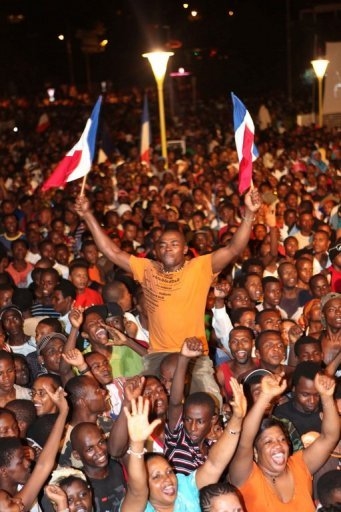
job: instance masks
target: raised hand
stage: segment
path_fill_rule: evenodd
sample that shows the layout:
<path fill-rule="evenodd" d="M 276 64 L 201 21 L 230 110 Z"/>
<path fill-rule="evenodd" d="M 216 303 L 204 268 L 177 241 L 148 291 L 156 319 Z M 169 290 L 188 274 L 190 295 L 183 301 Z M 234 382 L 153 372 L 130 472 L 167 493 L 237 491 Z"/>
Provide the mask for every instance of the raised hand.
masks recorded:
<path fill-rule="evenodd" d="M 44 489 L 45 493 L 50 500 L 56 507 L 57 510 L 68 510 L 68 501 L 67 496 L 63 489 L 58 485 L 52 484 L 48 485 L 46 485 Z"/>
<path fill-rule="evenodd" d="M 263 376 L 261 383 L 261 394 L 267 397 L 269 401 L 273 398 L 282 394 L 285 390 L 287 386 L 287 383 L 285 379 L 283 379 L 284 373 L 278 375 L 272 374 Z"/>
<path fill-rule="evenodd" d="M 244 205 L 245 203 L 246 208 L 252 212 L 256 213 L 259 209 L 262 203 L 262 201 L 259 193 L 257 189 L 252 187 L 251 187 L 245 196 Z"/>
<path fill-rule="evenodd" d="M 232 406 L 234 416 L 239 419 L 243 419 L 245 417 L 247 410 L 247 401 L 243 391 L 243 387 L 241 383 L 240 385 L 237 380 L 232 376 L 230 380 L 230 385 L 233 392 L 233 400 L 230 401 L 230 405 Z"/>
<path fill-rule="evenodd" d="M 231 284 L 227 282 L 223 282 L 221 283 L 217 283 L 214 287 L 214 296 L 217 298 L 223 298 L 227 297 L 230 292 L 231 288 Z"/>
<path fill-rule="evenodd" d="M 103 322 L 101 325 L 103 327 L 108 331 L 109 337 L 110 338 L 106 344 L 108 347 L 108 345 L 117 346 L 122 346 L 126 345 L 127 341 L 127 336 L 123 333 L 111 325 Z"/>
<path fill-rule="evenodd" d="M 314 384 L 316 389 L 321 396 L 321 397 L 325 396 L 329 396 L 327 397 L 333 396 L 335 388 L 335 380 L 331 377 L 325 374 L 323 374 L 317 373 L 314 380 Z"/>
<path fill-rule="evenodd" d="M 83 314 L 84 308 L 80 307 L 72 307 L 72 308 L 68 316 L 71 324 L 73 328 L 79 330 L 83 322 Z"/>
<path fill-rule="evenodd" d="M 83 195 L 79 195 L 76 199 L 75 204 L 75 210 L 80 217 L 83 217 L 86 213 L 90 212 L 90 203 L 87 197 Z"/>
<path fill-rule="evenodd" d="M 269 205 L 266 205 L 265 212 L 265 222 L 270 228 L 275 227 L 276 227 L 276 218 L 275 205 L 273 204 Z"/>
<path fill-rule="evenodd" d="M 203 345 L 200 339 L 195 337 L 189 337 L 191 338 L 186 338 L 181 349 L 181 350 L 180 354 L 188 358 L 194 358 L 202 356 L 203 350 Z"/>
<path fill-rule="evenodd" d="M 148 419 L 149 411 L 149 400 L 144 400 L 142 396 L 139 396 L 137 400 L 132 399 L 131 404 L 131 412 L 129 412 L 128 408 L 124 406 L 124 411 L 126 415 L 127 419 L 128 426 L 128 430 L 130 441 L 135 443 L 140 442 L 145 442 L 149 437 L 157 426 L 161 423 L 161 419 L 157 419 L 150 423 Z"/>
<path fill-rule="evenodd" d="M 79 349 L 75 348 L 62 355 L 64 361 L 72 366 L 79 367 L 85 366 L 86 365 L 85 360 L 82 354 Z"/>
<path fill-rule="evenodd" d="M 137 376 L 130 378 L 125 382 L 124 387 L 124 396 L 126 401 L 130 402 L 134 399 L 137 399 L 140 395 L 141 397 L 143 389 L 145 382 L 145 377 Z"/>
<path fill-rule="evenodd" d="M 63 412 L 67 413 L 69 408 L 68 405 L 66 398 L 66 394 L 63 388 L 59 387 L 53 394 L 46 386 L 43 385 L 43 387 L 52 401 L 57 406 L 60 413 L 64 413 Z"/>

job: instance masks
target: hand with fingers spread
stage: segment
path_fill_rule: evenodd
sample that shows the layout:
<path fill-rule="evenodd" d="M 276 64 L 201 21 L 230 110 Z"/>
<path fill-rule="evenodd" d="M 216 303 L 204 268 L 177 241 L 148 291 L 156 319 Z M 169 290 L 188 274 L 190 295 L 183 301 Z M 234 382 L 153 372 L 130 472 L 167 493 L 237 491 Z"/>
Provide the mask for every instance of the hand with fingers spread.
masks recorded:
<path fill-rule="evenodd" d="M 131 405 L 131 413 L 126 406 L 124 407 L 124 411 L 127 418 L 129 436 L 131 443 L 144 443 L 149 437 L 157 426 L 161 423 L 161 419 L 157 419 L 150 423 L 148 418 L 149 412 L 149 400 L 144 400 L 143 396 L 139 396 L 137 400 L 132 398 Z"/>
<path fill-rule="evenodd" d="M 276 397 L 281 395 L 285 390 L 287 386 L 287 382 L 284 378 L 284 371 L 280 374 L 276 374 L 266 375 L 262 377 L 261 384 L 261 395 L 265 396 L 269 401 Z"/>
<path fill-rule="evenodd" d="M 83 355 L 80 351 L 79 349 L 75 348 L 62 355 L 63 358 L 65 362 L 71 365 L 76 367 L 80 370 L 82 370 L 82 367 L 86 367 L 87 366 Z"/>
<path fill-rule="evenodd" d="M 108 324 L 103 322 L 101 325 L 103 327 L 107 330 L 109 337 L 108 343 L 105 345 L 110 346 L 108 345 L 117 346 L 122 346 L 126 345 L 127 341 L 127 336 L 123 333 L 111 325 Z"/>
<path fill-rule="evenodd" d="M 199 338 L 193 337 L 189 337 L 191 338 L 186 338 L 183 344 L 180 354 L 185 357 L 190 358 L 195 358 L 199 357 L 203 355 L 203 346 L 202 342 Z"/>

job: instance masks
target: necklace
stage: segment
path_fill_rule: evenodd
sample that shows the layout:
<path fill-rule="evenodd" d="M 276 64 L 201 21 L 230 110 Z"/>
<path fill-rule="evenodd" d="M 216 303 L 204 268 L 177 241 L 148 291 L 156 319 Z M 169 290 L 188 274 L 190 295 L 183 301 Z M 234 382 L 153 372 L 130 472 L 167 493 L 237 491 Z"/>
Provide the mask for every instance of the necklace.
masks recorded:
<path fill-rule="evenodd" d="M 184 267 L 185 266 L 185 262 L 184 262 L 181 267 L 175 270 L 166 270 L 163 265 L 163 263 L 161 267 L 161 272 L 165 274 L 171 274 L 180 272 Z"/>

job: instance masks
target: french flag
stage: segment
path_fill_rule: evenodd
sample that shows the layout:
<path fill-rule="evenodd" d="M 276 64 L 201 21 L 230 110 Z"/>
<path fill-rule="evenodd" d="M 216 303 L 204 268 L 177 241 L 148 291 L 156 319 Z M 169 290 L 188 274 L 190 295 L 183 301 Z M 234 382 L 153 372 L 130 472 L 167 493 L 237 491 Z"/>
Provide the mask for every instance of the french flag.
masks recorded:
<path fill-rule="evenodd" d="M 140 152 L 140 161 L 149 164 L 150 162 L 150 150 L 151 136 L 149 116 L 148 101 L 146 94 L 144 98 L 144 103 L 142 116 L 141 129 Z"/>
<path fill-rule="evenodd" d="M 88 119 L 84 130 L 79 140 L 56 167 L 51 175 L 44 183 L 42 187 L 42 191 L 46 191 L 53 187 L 62 187 L 68 182 L 81 178 L 87 175 L 91 168 L 92 162 L 94 157 L 96 141 L 96 136 L 100 109 L 101 107 L 102 97 L 100 96 L 97 101 L 89 119 Z"/>
<path fill-rule="evenodd" d="M 236 147 L 239 161 L 239 193 L 242 194 L 251 186 L 252 180 L 252 164 L 257 158 L 259 154 L 254 142 L 255 127 L 251 117 L 244 105 L 239 99 L 238 97 L 231 93 L 233 105 L 233 115 Z"/>

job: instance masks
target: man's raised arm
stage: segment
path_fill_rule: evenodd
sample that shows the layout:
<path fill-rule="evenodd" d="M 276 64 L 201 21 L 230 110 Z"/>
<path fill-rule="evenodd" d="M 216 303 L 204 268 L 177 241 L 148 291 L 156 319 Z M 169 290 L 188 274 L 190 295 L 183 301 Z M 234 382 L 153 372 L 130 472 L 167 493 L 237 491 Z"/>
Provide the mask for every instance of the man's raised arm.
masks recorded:
<path fill-rule="evenodd" d="M 130 265 L 129 263 L 130 255 L 121 249 L 106 235 L 93 214 L 90 208 L 90 204 L 88 198 L 83 195 L 77 197 L 75 204 L 75 209 L 79 216 L 86 222 L 87 226 L 92 234 L 95 242 L 99 250 L 111 261 L 123 269 L 129 272 L 131 271 Z"/>
<path fill-rule="evenodd" d="M 212 267 L 213 273 L 219 273 L 236 257 L 242 253 L 246 246 L 249 240 L 253 222 L 255 219 L 255 214 L 259 209 L 261 205 L 261 199 L 258 190 L 252 187 L 247 193 L 245 197 L 245 210 L 242 222 L 241 224 L 228 245 L 217 250 L 212 255 Z"/>

